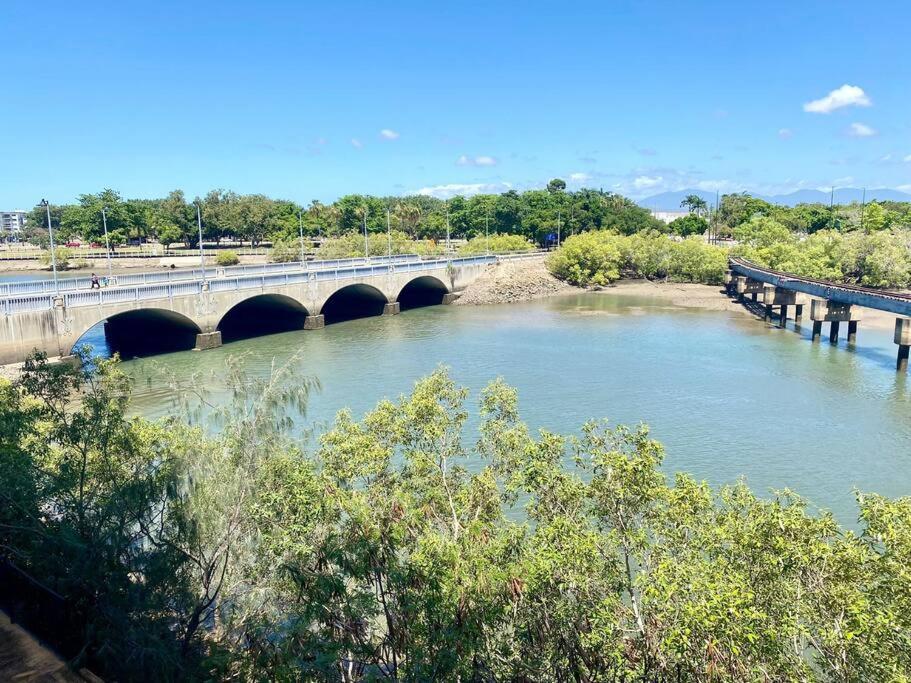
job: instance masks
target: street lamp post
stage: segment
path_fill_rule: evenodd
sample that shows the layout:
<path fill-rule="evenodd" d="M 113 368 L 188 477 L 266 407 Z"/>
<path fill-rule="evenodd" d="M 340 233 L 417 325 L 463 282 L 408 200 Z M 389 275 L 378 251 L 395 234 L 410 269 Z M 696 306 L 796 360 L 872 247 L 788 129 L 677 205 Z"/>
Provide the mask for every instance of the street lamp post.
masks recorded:
<path fill-rule="evenodd" d="M 557 243 L 556 245 L 558 249 L 560 245 L 561 229 L 561 212 L 562 211 L 558 210 L 557 229 Z"/>
<path fill-rule="evenodd" d="M 390 212 L 387 207 L 387 229 L 388 251 L 388 255 L 391 261 L 392 251 L 392 241 L 391 237 L 390 216 Z"/>
<path fill-rule="evenodd" d="M 485 235 L 486 253 L 488 256 L 490 252 L 489 245 L 489 211 L 487 211 L 485 215 Z"/>
<path fill-rule="evenodd" d="M 446 204 L 446 253 L 448 259 L 451 251 L 450 238 L 450 229 L 449 214 L 448 201 Z"/>
<path fill-rule="evenodd" d="M 59 295 L 59 287 L 55 249 L 52 226 L 51 216 L 49 206 L 49 202 L 45 199 L 41 199 L 41 205 L 45 206 L 49 233 L 49 239 L 55 292 L 56 295 Z"/>
<path fill-rule="evenodd" d="M 365 259 L 369 261 L 369 249 L 367 229 L 367 220 L 368 208 L 365 204 L 363 212 L 363 227 L 365 243 Z"/>
<path fill-rule="evenodd" d="M 303 268 L 305 262 L 304 247 L 304 243 L 302 221 L 302 210 L 299 210 L 299 230 L 300 242 L 301 264 L 301 268 Z"/>
<path fill-rule="evenodd" d="M 106 207 L 102 206 L 102 210 L 103 226 L 104 230 L 106 247 L 109 276 L 109 282 L 113 279 L 112 268 L 110 244 L 106 218 Z"/>
<path fill-rule="evenodd" d="M 198 233 L 200 258 L 202 273 L 202 278 L 204 282 L 206 278 L 206 273 L 203 246 L 203 236 L 201 218 L 201 211 L 198 202 L 196 205 L 197 211 Z"/>

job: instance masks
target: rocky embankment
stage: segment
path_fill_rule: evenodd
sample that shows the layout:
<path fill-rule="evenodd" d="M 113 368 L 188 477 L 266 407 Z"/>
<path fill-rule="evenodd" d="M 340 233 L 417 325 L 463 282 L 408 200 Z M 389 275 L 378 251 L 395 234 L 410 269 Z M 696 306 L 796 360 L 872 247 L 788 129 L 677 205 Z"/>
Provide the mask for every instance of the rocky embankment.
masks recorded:
<path fill-rule="evenodd" d="M 545 254 L 537 257 L 507 260 L 488 266 L 484 273 L 465 289 L 454 304 L 461 305 L 479 305 L 527 301 L 575 291 L 584 291 L 555 278 L 545 267 Z"/>

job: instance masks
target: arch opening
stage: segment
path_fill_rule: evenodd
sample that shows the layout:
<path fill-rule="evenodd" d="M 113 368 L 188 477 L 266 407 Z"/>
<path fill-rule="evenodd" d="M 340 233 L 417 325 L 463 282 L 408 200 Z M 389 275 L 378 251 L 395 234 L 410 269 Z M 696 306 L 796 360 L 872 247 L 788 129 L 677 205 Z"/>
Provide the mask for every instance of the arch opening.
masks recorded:
<path fill-rule="evenodd" d="M 432 276 L 420 276 L 408 282 L 399 294 L 398 299 L 401 311 L 415 308 L 441 304 L 449 290 L 445 284 L 437 278 Z"/>
<path fill-rule="evenodd" d="M 112 356 L 116 353 L 125 359 L 193 349 L 196 344 L 196 336 L 202 331 L 192 320 L 178 313 L 164 309 L 149 308 L 132 310 L 114 315 L 98 323 L 88 330 L 76 341 L 73 348 L 86 344 L 92 346 L 95 354 Z"/>
<path fill-rule="evenodd" d="M 326 325 L 359 318 L 383 315 L 385 306 L 388 302 L 387 297 L 379 290 L 369 285 L 361 284 L 353 284 L 342 288 L 331 295 L 322 306 L 321 313 L 324 317 Z"/>
<path fill-rule="evenodd" d="M 217 327 L 221 333 L 223 343 L 254 337 L 303 329 L 308 312 L 306 308 L 293 298 L 277 294 L 264 294 L 254 296 L 238 303 L 225 313 Z"/>

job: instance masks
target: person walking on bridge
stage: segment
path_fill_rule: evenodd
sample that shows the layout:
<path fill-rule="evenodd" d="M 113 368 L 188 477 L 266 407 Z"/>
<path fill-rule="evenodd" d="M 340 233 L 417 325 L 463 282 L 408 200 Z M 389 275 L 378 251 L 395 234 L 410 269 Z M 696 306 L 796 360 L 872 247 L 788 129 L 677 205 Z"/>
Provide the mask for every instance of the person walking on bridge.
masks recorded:
<path fill-rule="evenodd" d="M 99 288 L 100 290 L 100 283 L 97 274 L 93 273 L 91 275 L 91 283 L 90 288 L 94 289 L 95 288 Z"/>

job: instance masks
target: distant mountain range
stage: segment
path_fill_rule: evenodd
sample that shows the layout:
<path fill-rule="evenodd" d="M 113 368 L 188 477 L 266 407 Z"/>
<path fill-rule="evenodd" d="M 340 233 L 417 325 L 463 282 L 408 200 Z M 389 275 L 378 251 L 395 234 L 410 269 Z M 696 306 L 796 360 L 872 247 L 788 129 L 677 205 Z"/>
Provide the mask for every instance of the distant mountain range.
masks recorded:
<path fill-rule="evenodd" d="M 638 204 L 651 210 L 666 211 L 681 210 L 680 202 L 688 195 L 695 194 L 702 198 L 710 205 L 715 204 L 716 196 L 714 192 L 692 189 L 686 189 L 678 191 L 662 193 L 638 200 Z M 777 195 L 748 194 L 775 204 L 793 206 L 803 203 L 819 203 L 828 204 L 830 200 L 830 192 L 806 189 L 787 194 Z M 911 201 L 911 194 L 888 188 L 866 189 L 866 201 L 878 200 L 887 201 Z M 841 188 L 835 190 L 834 197 L 835 204 L 845 204 L 862 201 L 864 190 L 856 188 Z"/>

